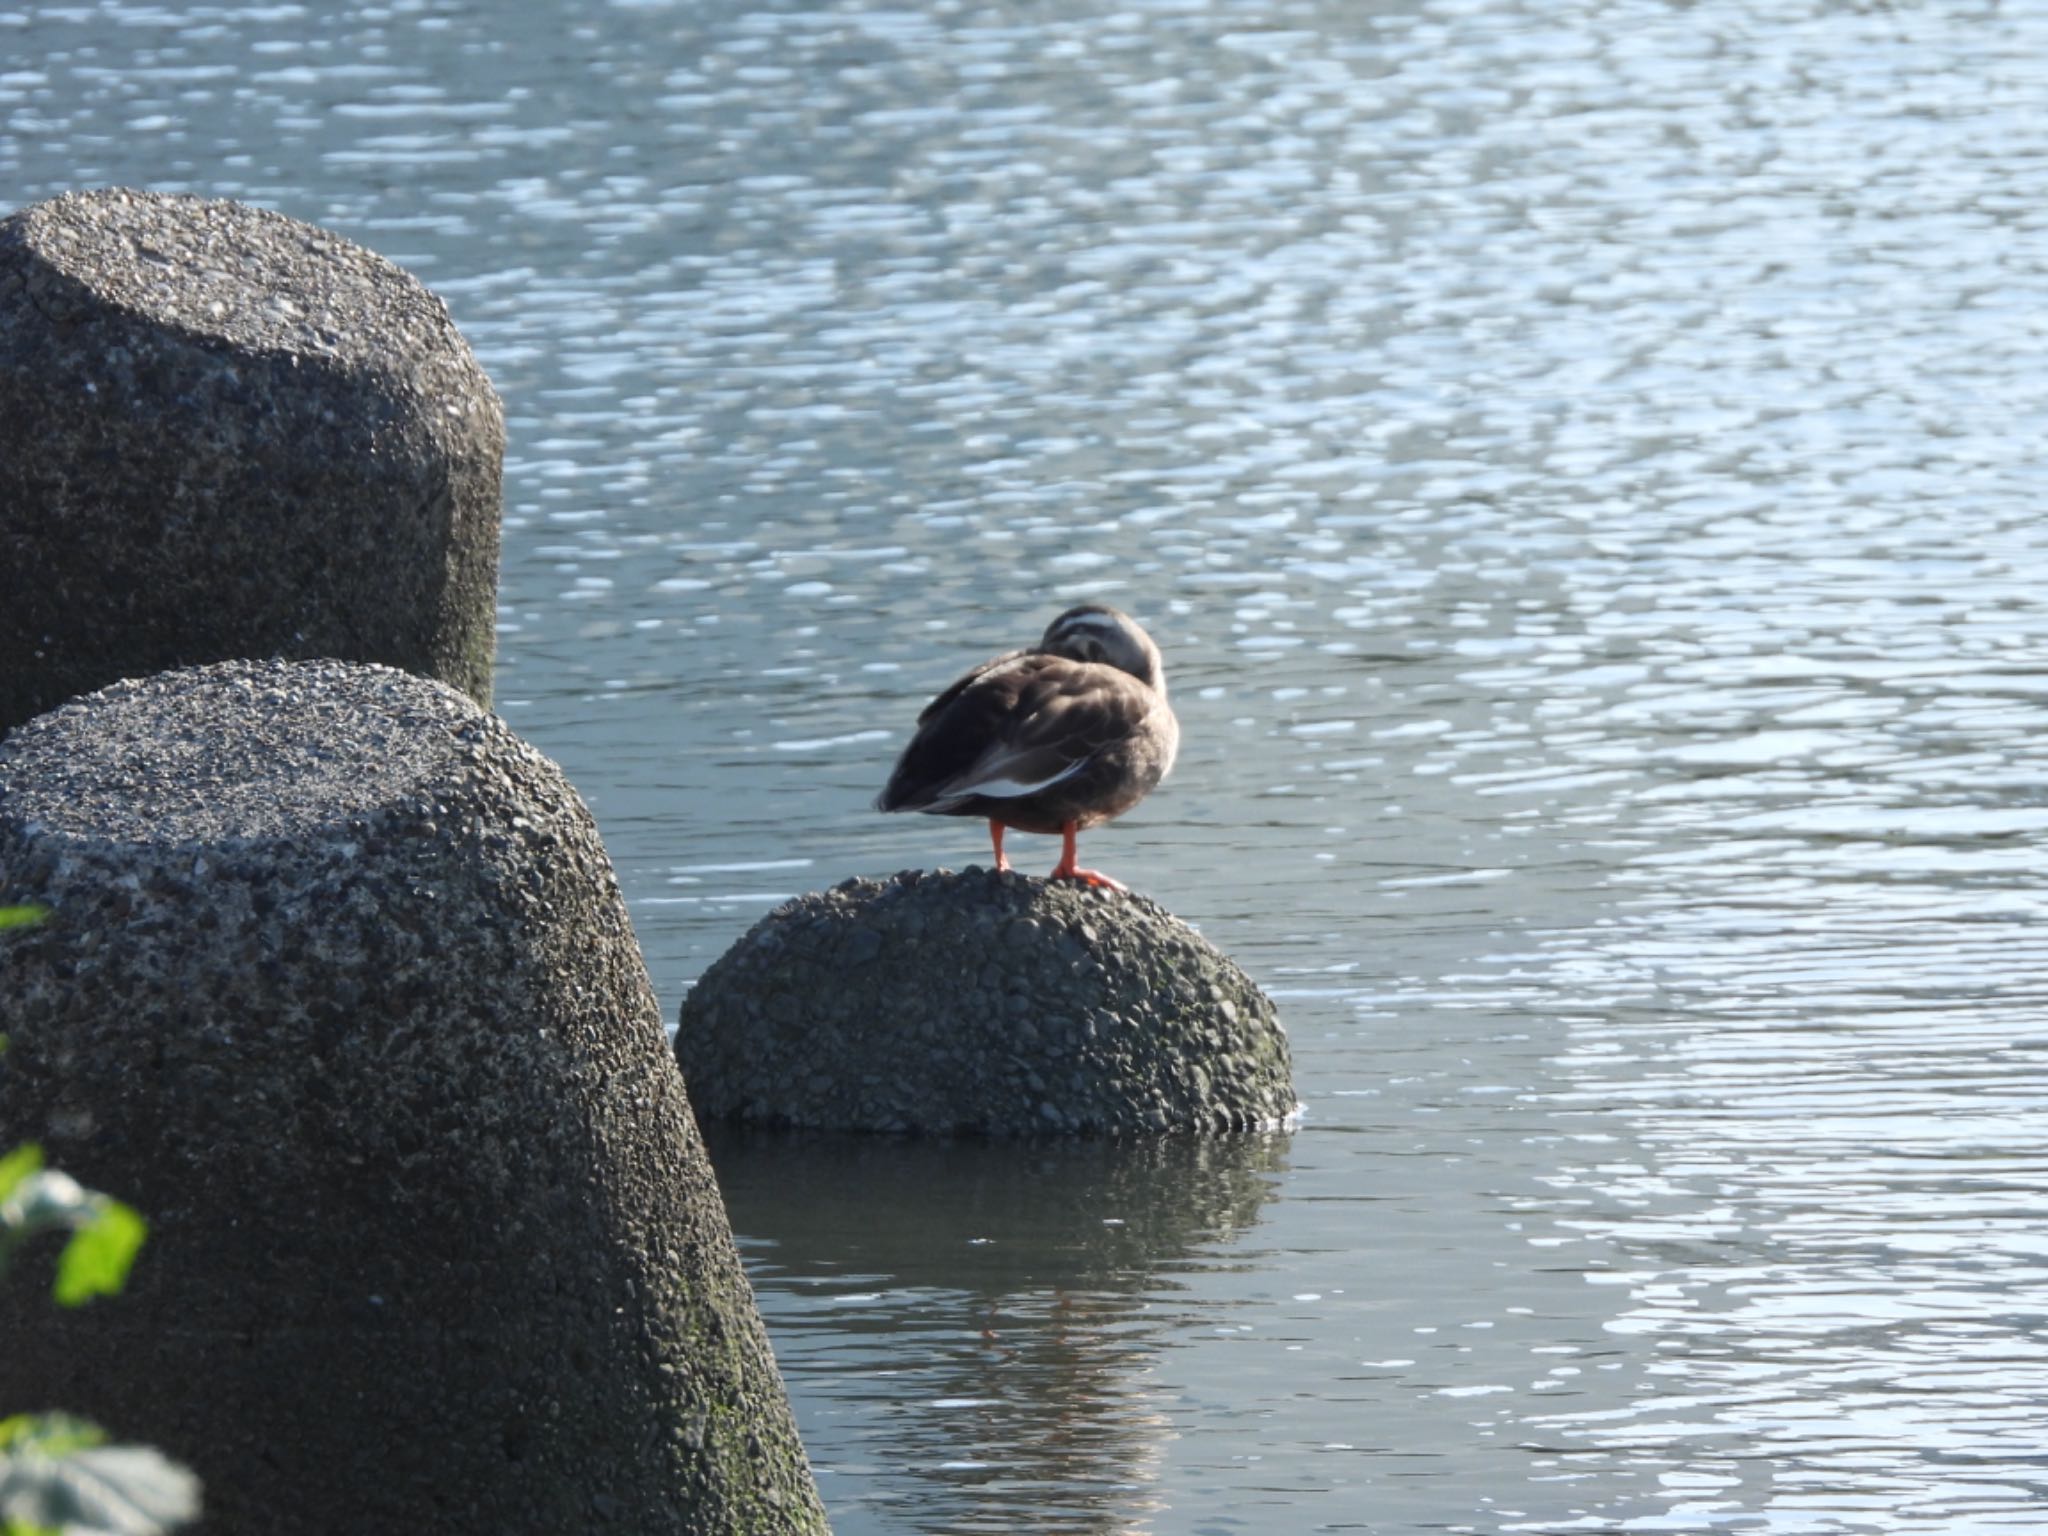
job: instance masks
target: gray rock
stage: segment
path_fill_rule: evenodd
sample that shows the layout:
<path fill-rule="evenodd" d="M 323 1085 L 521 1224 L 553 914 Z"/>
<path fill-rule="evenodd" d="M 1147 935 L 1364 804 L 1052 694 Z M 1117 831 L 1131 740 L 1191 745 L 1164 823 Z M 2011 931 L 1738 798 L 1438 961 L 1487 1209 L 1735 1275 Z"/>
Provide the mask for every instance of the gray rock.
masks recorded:
<path fill-rule="evenodd" d="M 639 1532 L 816 1532 L 825 1522 L 610 865 L 587 812 L 557 768 L 452 689 L 395 670 L 336 662 L 220 664 L 117 685 L 37 718 L 0 745 L 0 900 L 47 905 L 45 922 L 0 933 L 0 1123 L 7 1139 L 40 1139 L 54 1164 L 142 1209 L 153 1231 L 125 1296 L 73 1314 L 47 1307 L 45 1266 L 18 1261 L 0 1286 L 10 1404 L 60 1404 L 166 1449 L 202 1474 L 212 1531 L 556 1533 L 589 1529 L 597 1516 Z"/>
<path fill-rule="evenodd" d="M 504 435 L 499 400 L 439 300 L 399 267 L 313 225 L 232 202 L 111 189 L 62 195 L 0 220 L 0 588 L 0 734 L 66 698 L 124 677 L 233 657 L 332 657 L 381 662 L 442 680 L 489 702 Z"/>
<path fill-rule="evenodd" d="M 858 879 L 790 901 L 761 921 L 710 968 L 682 1004 L 676 1050 L 698 1112 L 707 1119 L 822 1128 L 1020 1136 L 1247 1128 L 1279 1122 L 1296 1110 L 1287 1041 L 1270 1002 L 1236 964 L 1149 899 L 1018 875 L 972 869 L 962 874 L 903 872 L 887 880 Z"/>

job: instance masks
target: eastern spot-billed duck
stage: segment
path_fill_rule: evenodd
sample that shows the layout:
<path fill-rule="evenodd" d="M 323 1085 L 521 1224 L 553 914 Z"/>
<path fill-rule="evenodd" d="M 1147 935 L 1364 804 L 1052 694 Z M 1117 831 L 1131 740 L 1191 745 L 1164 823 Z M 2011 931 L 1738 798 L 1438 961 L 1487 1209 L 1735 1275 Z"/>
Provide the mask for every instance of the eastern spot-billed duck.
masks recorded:
<path fill-rule="evenodd" d="M 1064 837 L 1063 856 L 1051 875 L 1124 891 L 1120 882 L 1077 865 L 1077 832 L 1121 815 L 1146 795 L 1169 771 L 1177 754 L 1179 727 L 1167 700 L 1162 660 L 1157 646 L 1130 616 L 1101 604 L 1068 609 L 1051 623 L 1037 647 L 996 656 L 957 679 L 921 712 L 917 728 L 875 804 L 878 810 L 983 817 L 989 822 L 997 870 L 1010 869 L 1002 848 L 1005 829 Z"/>

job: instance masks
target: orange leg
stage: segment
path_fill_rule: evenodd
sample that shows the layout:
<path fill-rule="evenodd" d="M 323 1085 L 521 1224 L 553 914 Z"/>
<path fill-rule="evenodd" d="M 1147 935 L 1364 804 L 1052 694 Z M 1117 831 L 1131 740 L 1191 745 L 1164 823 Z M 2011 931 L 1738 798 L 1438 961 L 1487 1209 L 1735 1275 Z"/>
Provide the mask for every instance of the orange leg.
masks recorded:
<path fill-rule="evenodd" d="M 1108 876 L 1096 871 L 1080 868 L 1077 862 L 1077 823 L 1070 821 L 1062 826 L 1063 846 L 1063 857 L 1049 877 L 1055 879 L 1074 879 L 1092 885 L 1128 893 L 1128 887 Z"/>
<path fill-rule="evenodd" d="M 1003 851 L 1004 824 L 997 820 L 990 818 L 989 825 L 994 854 L 996 872 L 1009 872 L 1012 868 Z"/>

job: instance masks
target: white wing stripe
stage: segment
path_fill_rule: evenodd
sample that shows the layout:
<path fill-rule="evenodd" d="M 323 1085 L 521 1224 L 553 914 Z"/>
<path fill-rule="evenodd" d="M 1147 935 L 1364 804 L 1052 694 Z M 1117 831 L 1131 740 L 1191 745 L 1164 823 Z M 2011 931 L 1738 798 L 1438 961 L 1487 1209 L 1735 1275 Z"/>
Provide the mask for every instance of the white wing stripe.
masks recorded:
<path fill-rule="evenodd" d="M 1037 793 L 1074 775 L 1087 764 L 1085 758 L 1072 763 L 1051 777 L 1035 782 L 1022 782 L 1012 778 L 1000 776 L 976 782 L 958 782 L 948 787 L 944 800 L 949 803 L 977 796 L 1003 799 L 1024 797 Z"/>

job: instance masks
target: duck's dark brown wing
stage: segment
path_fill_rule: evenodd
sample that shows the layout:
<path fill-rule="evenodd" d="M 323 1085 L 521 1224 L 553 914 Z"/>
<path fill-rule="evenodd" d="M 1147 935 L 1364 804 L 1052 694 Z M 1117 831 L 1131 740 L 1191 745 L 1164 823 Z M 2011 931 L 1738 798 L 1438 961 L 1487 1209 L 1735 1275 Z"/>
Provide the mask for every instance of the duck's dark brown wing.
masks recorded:
<path fill-rule="evenodd" d="M 1155 704 L 1149 689 L 1114 669 L 1035 652 L 1001 657 L 956 682 L 920 715 L 920 729 L 903 753 L 876 805 L 883 810 L 911 809 L 993 816 L 1042 798 L 1086 774 L 1090 764 L 1127 742 Z"/>
<path fill-rule="evenodd" d="M 980 678 L 992 671 L 1028 654 L 1024 649 L 1018 649 L 998 655 L 963 674 L 932 700 L 918 715 L 918 725 L 924 726 Z"/>

